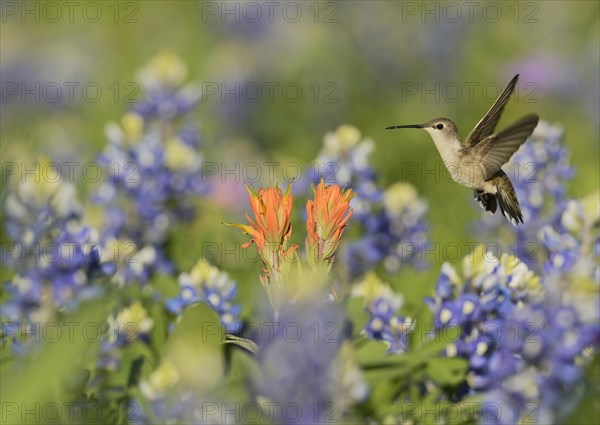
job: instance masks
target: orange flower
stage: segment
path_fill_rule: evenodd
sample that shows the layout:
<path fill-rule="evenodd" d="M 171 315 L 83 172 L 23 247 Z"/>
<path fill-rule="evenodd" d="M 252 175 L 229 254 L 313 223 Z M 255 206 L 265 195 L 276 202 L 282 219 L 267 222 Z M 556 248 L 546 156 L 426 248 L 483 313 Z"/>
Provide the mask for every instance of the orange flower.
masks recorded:
<path fill-rule="evenodd" d="M 257 247 L 262 259 L 268 267 L 277 268 L 280 262 L 277 254 L 280 253 L 284 258 L 291 255 L 298 248 L 295 244 L 288 248 L 287 244 L 292 232 L 290 221 L 293 200 L 290 185 L 284 194 L 278 187 L 255 190 L 246 185 L 253 214 L 253 220 L 246 212 L 245 215 L 250 225 L 234 224 L 228 224 L 240 229 L 245 233 L 251 235 L 253 239 L 241 246 L 247 248 L 254 243 Z"/>
<path fill-rule="evenodd" d="M 315 201 L 309 200 L 306 205 L 307 214 L 308 216 L 306 224 L 307 230 L 307 236 L 306 243 L 309 254 L 309 260 L 313 260 L 317 262 L 321 260 L 330 260 L 337 249 L 341 237 L 346 226 L 353 213 L 353 211 L 348 204 L 354 195 L 351 189 L 342 191 L 338 185 L 328 185 L 327 187 L 322 179 L 315 190 L 314 186 L 313 191 L 315 195 Z M 313 255 L 310 254 L 311 250 Z"/>

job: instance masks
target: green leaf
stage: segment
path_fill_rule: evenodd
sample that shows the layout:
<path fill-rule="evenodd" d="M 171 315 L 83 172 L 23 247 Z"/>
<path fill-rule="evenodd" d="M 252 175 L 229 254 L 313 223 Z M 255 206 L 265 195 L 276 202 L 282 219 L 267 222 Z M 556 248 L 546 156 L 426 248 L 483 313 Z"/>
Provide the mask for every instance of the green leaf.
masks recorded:
<path fill-rule="evenodd" d="M 113 396 L 118 398 L 124 393 L 125 389 L 137 384 L 137 382 L 142 375 L 141 373 L 146 363 L 156 363 L 155 355 L 145 342 L 141 341 L 135 341 L 122 348 L 122 356 L 120 362 L 120 367 L 115 371 L 107 375 L 107 385 L 114 389 L 122 389 Z"/>
<path fill-rule="evenodd" d="M 428 357 L 424 357 L 419 353 L 390 353 L 386 344 L 382 342 L 368 339 L 359 342 L 356 348 L 356 357 L 357 361 L 363 368 L 372 369 L 389 367 L 400 368 L 413 368 L 418 366 L 426 361 Z"/>
<path fill-rule="evenodd" d="M 433 334 L 434 328 L 433 314 L 427 305 L 423 305 L 418 311 L 414 319 L 415 323 L 415 327 L 408 337 L 408 342 L 409 350 L 414 350 L 421 345 L 429 341 L 429 337 Z"/>
<path fill-rule="evenodd" d="M 465 359 L 454 357 L 450 358 L 444 357 L 438 358 L 430 359 L 427 366 L 427 372 L 430 378 L 441 385 L 456 385 L 462 382 L 465 378 L 465 374 L 467 370 L 468 364 Z"/>
<path fill-rule="evenodd" d="M 451 328 L 446 328 L 435 334 L 430 336 L 429 339 L 423 342 L 416 347 L 415 347 L 414 351 L 426 356 L 436 355 L 445 351 L 449 344 L 453 343 L 458 340 L 458 336 L 461 330 L 457 327 L 449 327 Z"/>
<path fill-rule="evenodd" d="M 235 348 L 232 349 L 230 362 L 226 379 L 211 393 L 216 399 L 222 399 L 237 403 L 243 406 L 252 401 L 252 397 L 248 390 L 248 382 L 252 380 L 260 373 L 260 369 L 254 356 L 250 355 L 246 351 Z"/>
<path fill-rule="evenodd" d="M 20 406 L 31 406 L 48 401 L 53 393 L 57 396 L 53 398 L 57 407 L 65 410 L 57 413 L 68 418 L 67 394 L 61 391 L 65 384 L 64 377 L 82 370 L 78 365 L 88 350 L 97 350 L 101 339 L 98 332 L 105 323 L 112 303 L 110 299 L 105 299 L 83 304 L 78 312 L 67 317 L 63 321 L 47 324 L 46 328 L 42 327 L 41 332 L 42 337 L 46 336 L 40 353 L 35 354 L 34 358 L 27 362 L 21 363 L 21 367 L 13 371 L 3 370 L 2 377 L 0 381 L 0 391 L 3 405 L 8 408 L 9 405 Z M 27 419 L 19 413 L 13 415 L 3 414 L 2 422 L 17 423 Z M 49 333 L 43 329 L 49 329 L 52 325 L 52 338 L 48 339 Z M 26 421 L 32 420 L 30 415 Z M 88 374 L 83 374 L 82 379 Z"/>
<path fill-rule="evenodd" d="M 144 361 L 144 356 L 139 356 L 132 361 L 128 378 L 127 383 L 127 387 L 129 388 L 133 386 L 137 386 L 141 372 Z"/>
<path fill-rule="evenodd" d="M 357 341 L 355 357 L 359 365 L 365 367 L 386 362 L 390 357 L 387 351 L 387 346 L 381 342 L 369 339 L 363 337 L 363 339 Z"/>
<path fill-rule="evenodd" d="M 370 388 L 370 392 L 368 402 L 376 415 L 381 415 L 381 413 L 390 408 L 393 404 L 393 400 L 395 387 L 389 380 L 379 379 L 372 381 L 368 379 L 368 381 Z"/>
<path fill-rule="evenodd" d="M 368 320 L 368 315 L 365 310 L 364 303 L 364 299 L 361 297 L 350 297 L 345 304 L 346 314 L 350 320 L 352 324 L 352 336 L 358 336 L 365 327 Z"/>
<path fill-rule="evenodd" d="M 203 303 L 198 303 L 185 309 L 179 322 L 166 343 L 165 352 L 165 357 L 177 368 L 182 385 L 200 394 L 205 392 L 217 385 L 224 375 L 223 343 L 225 331 L 216 312 L 210 307 Z"/>
<path fill-rule="evenodd" d="M 243 380 L 256 373 L 260 373 L 259 365 L 255 357 L 242 350 L 234 349 L 231 354 L 231 359 L 227 377 L 228 379 L 237 380 Z"/>
<path fill-rule="evenodd" d="M 594 358 L 588 363 L 584 371 L 584 377 L 582 384 L 584 390 L 584 394 L 577 408 L 573 410 L 569 416 L 565 419 L 564 423 L 575 424 L 584 424 L 589 423 L 590 418 L 596 418 L 599 424 L 598 418 L 600 418 L 600 368 L 600 354 L 596 354 Z"/>
<path fill-rule="evenodd" d="M 91 374 L 88 369 L 82 369 L 84 370 L 74 371 L 67 376 L 63 378 L 64 387 L 66 391 L 75 394 L 84 392 L 84 388 L 90 378 Z"/>
<path fill-rule="evenodd" d="M 167 313 L 163 307 L 162 303 L 153 303 L 149 311 L 149 315 L 153 318 L 154 324 L 150 338 L 151 344 L 153 348 L 156 352 L 161 352 L 165 344 L 167 337 L 167 330 L 168 326 Z"/>
<path fill-rule="evenodd" d="M 229 344 L 233 344 L 238 346 L 249 351 L 253 354 L 257 354 L 259 348 L 257 344 L 253 341 L 249 339 L 245 338 L 238 337 L 230 334 L 226 334 L 224 343 Z"/>
<path fill-rule="evenodd" d="M 151 286 L 156 290 L 161 293 L 163 297 L 168 298 L 178 296 L 180 288 L 176 278 L 170 275 L 162 274 L 157 274 L 152 277 L 151 282 Z"/>

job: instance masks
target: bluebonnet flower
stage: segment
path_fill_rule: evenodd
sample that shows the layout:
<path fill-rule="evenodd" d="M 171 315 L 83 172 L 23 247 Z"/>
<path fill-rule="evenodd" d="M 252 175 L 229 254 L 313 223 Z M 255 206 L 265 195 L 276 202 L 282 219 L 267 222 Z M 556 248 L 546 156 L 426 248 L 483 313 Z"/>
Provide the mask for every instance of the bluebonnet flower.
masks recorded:
<path fill-rule="evenodd" d="M 447 356 L 460 356 L 469 360 L 468 386 L 470 390 L 484 393 L 483 410 L 493 403 L 500 404 L 498 417 L 491 411 L 484 411 L 482 417 L 485 423 L 518 423 L 532 413 L 541 422 L 552 422 L 556 416 L 567 410 L 567 396 L 578 382 L 583 364 L 581 357 L 586 347 L 598 346 L 600 329 L 596 323 L 585 323 L 575 308 L 552 298 L 540 279 L 523 262 L 505 253 L 499 259 L 478 247 L 473 258 L 465 257 L 462 279 L 449 264 L 444 264 L 436 288 L 436 295 L 430 302 L 434 308 L 437 328 L 456 326 L 461 330 L 457 342 L 448 345 L 446 352 Z"/>
<path fill-rule="evenodd" d="M 171 52 L 162 52 L 154 57 L 143 67 L 138 72 L 137 79 L 147 94 L 146 98 L 139 100 L 132 110 L 147 120 L 156 118 L 167 121 L 190 112 L 196 107 L 201 95 L 199 88 L 193 83 L 182 87 L 187 75 L 187 66 L 178 56 Z"/>
<path fill-rule="evenodd" d="M 100 260 L 101 251 L 96 230 L 81 223 L 81 205 L 77 202 L 74 186 L 57 174 L 51 177 L 47 174 L 50 161 L 47 157 L 36 163 L 36 175 L 18 182 L 14 190 L 8 193 L 5 204 L 6 229 L 13 242 L 3 253 L 3 262 L 15 272 L 14 278 L 4 286 L 10 295 L 2 310 L 3 315 L 10 320 L 47 322 L 58 310 L 74 309 L 81 300 L 93 297 L 100 289 L 89 284 L 94 278 L 110 274 L 114 269 Z"/>
<path fill-rule="evenodd" d="M 177 370 L 169 360 L 163 360 L 160 364 L 153 372 L 150 376 L 148 380 L 142 380 L 140 383 L 140 387 L 145 396 L 150 399 L 154 399 L 160 396 L 165 396 L 168 391 L 176 384 L 179 379 L 179 374 Z"/>
<path fill-rule="evenodd" d="M 351 202 L 355 219 L 363 226 L 363 237 L 350 243 L 341 254 L 348 267 L 352 278 L 357 278 L 382 263 L 388 272 L 398 272 L 404 264 L 424 265 L 420 252 L 427 247 L 427 234 L 428 228 L 425 216 L 427 209 L 426 203 L 418 197 L 416 189 L 408 183 L 396 183 L 385 191 L 377 185 L 377 177 L 370 164 L 369 157 L 374 148 L 374 142 L 370 139 L 363 139 L 358 129 L 348 125 L 342 125 L 333 132 L 327 133 L 324 138 L 324 145 L 315 162 L 318 172 L 306 173 L 315 180 L 324 179 L 325 183 L 334 183 L 351 188 L 359 194 Z M 301 182 L 297 187 L 301 190 L 307 184 Z"/>
<path fill-rule="evenodd" d="M 366 270 L 373 269 L 380 261 L 386 270 L 391 273 L 399 272 L 403 264 L 424 265 L 424 259 L 421 254 L 427 247 L 428 241 L 427 237 L 428 225 L 424 218 L 427 208 L 427 204 L 419 198 L 416 189 L 409 183 L 397 182 L 382 193 L 382 199 L 378 209 L 363 217 L 361 221 L 364 229 L 364 236 L 359 240 L 350 244 L 347 251 L 349 265 L 352 276 L 358 276 Z"/>
<path fill-rule="evenodd" d="M 355 403 L 364 399 L 369 392 L 362 375 L 353 360 L 351 347 L 346 340 L 342 311 L 336 304 L 326 301 L 313 301 L 298 303 L 283 312 L 268 332 L 261 332 L 257 342 L 259 348 L 257 354 L 261 372 L 253 381 L 254 392 L 259 400 L 271 406 L 276 423 L 322 423 L 335 406 L 335 419 L 340 420 L 343 413 Z M 294 404 L 298 409 L 284 409 L 289 404 Z M 336 420 L 330 416 L 328 420 Z"/>
<path fill-rule="evenodd" d="M 107 320 L 109 327 L 109 343 L 116 345 L 122 345 L 145 338 L 148 336 L 153 327 L 154 323 L 153 319 L 147 315 L 149 314 L 140 301 L 133 301 L 129 306 L 122 309 L 116 316 L 112 315 Z"/>
<path fill-rule="evenodd" d="M 120 365 L 122 354 L 122 348 L 129 344 L 138 343 L 136 342 L 146 343 L 154 326 L 154 320 L 150 317 L 140 301 L 134 301 L 129 306 L 122 308 L 116 316 L 112 315 L 107 319 L 108 327 L 108 331 L 102 342 L 97 365 L 99 369 L 109 373 L 117 371 Z M 105 378 L 101 376 L 99 381 Z M 99 385 L 98 381 L 95 385 Z"/>
<path fill-rule="evenodd" d="M 103 184 L 94 199 L 112 208 L 107 211 L 107 231 L 112 235 L 127 235 L 140 246 L 148 244 L 159 246 L 166 241 L 170 224 L 176 218 L 188 218 L 194 215 L 191 203 L 191 195 L 204 193 L 206 189 L 201 176 L 202 158 L 196 150 L 198 143 L 196 136 L 188 131 L 164 139 L 159 128 L 151 126 L 147 133 L 142 133 L 146 128 L 141 116 L 134 114 L 127 114 L 123 119 L 123 130 L 116 126 L 110 128 L 111 139 L 101 158 L 101 163 L 106 167 L 111 178 Z M 141 137 L 130 144 L 126 144 L 124 139 L 130 137 Z M 138 133 L 134 136 L 130 134 L 134 132 Z"/>
<path fill-rule="evenodd" d="M 598 346 L 598 324 L 590 325 L 580 321 L 577 311 L 572 307 L 545 302 L 524 306 L 515 309 L 511 315 L 501 325 L 497 350 L 493 353 L 489 362 L 487 376 L 490 383 L 485 398 L 488 402 L 495 402 L 499 399 L 510 412 L 510 417 L 496 417 L 492 415 L 483 415 L 484 423 L 522 423 L 525 419 L 542 423 L 554 423 L 575 407 L 579 395 L 576 389 L 583 373 L 582 368 L 584 364 L 582 354 L 586 348 L 593 345 Z"/>
<path fill-rule="evenodd" d="M 13 190 L 8 193 L 4 206 L 6 215 L 6 221 L 5 226 L 8 234 L 16 244 L 22 244 L 23 248 L 29 248 L 39 239 L 40 235 L 44 235 L 48 229 L 81 215 L 82 208 L 77 199 L 74 185 L 69 182 L 63 180 L 53 167 L 50 158 L 42 157 L 35 165 L 35 173 L 29 178 L 22 177 L 20 181 L 15 180 Z"/>
<path fill-rule="evenodd" d="M 207 192 L 207 187 L 202 174 L 202 155 L 198 152 L 199 138 L 195 129 L 188 125 L 178 125 L 174 120 L 187 112 L 195 103 L 175 90 L 185 76 L 185 65 L 172 56 L 167 54 L 155 58 L 140 74 L 145 86 L 149 91 L 150 99 L 143 102 L 123 117 L 120 124 L 112 123 L 107 126 L 108 143 L 99 161 L 105 168 L 108 176 L 94 195 L 93 200 L 105 209 L 102 238 L 128 238 L 141 250 L 151 246 L 155 256 L 148 268 L 172 273 L 172 266 L 164 252 L 171 225 L 177 220 L 194 218 L 195 213 L 194 198 Z"/>
<path fill-rule="evenodd" d="M 115 373 L 122 368 L 121 364 L 127 349 L 136 344 L 150 344 L 150 334 L 154 327 L 154 320 L 140 301 L 136 300 L 121 308 L 116 315 L 112 314 L 107 318 L 106 332 L 101 336 L 100 345 L 97 355 L 93 379 L 86 383 L 86 390 L 101 398 L 106 396 L 106 391 L 114 388 L 114 384 L 111 380 Z"/>
<path fill-rule="evenodd" d="M 200 259 L 192 269 L 190 273 L 182 273 L 179 277 L 180 291 L 179 296 L 166 300 L 166 307 L 171 313 L 179 315 L 187 305 L 198 302 L 205 302 L 215 310 L 219 315 L 223 324 L 228 332 L 237 333 L 241 326 L 239 315 L 241 309 L 239 305 L 232 304 L 237 292 L 237 284 L 231 279 L 227 273 L 210 264 L 206 260 Z"/>
<path fill-rule="evenodd" d="M 150 424 L 159 421 L 167 423 L 195 423 L 200 419 L 194 417 L 194 411 L 197 401 L 192 393 L 188 391 L 183 391 L 178 387 L 181 380 L 180 373 L 170 360 L 167 358 L 162 360 L 158 366 L 150 375 L 147 379 L 141 379 L 139 386 L 141 393 L 145 399 L 146 403 L 142 404 L 138 404 L 136 422 Z"/>
<path fill-rule="evenodd" d="M 522 305 L 537 302 L 543 299 L 543 288 L 538 277 L 529 268 L 513 256 L 503 254 L 499 259 L 489 252 L 484 252 L 480 245 L 471 256 L 465 257 L 463 264 L 464 277 L 460 277 L 454 268 L 448 263 L 444 263 L 436 287 L 435 298 L 427 300 L 434 309 L 436 329 L 442 329 L 452 326 L 458 327 L 460 331 L 458 340 L 448 345 L 446 355 L 451 356 L 460 356 L 469 360 L 470 367 L 469 382 L 472 389 L 485 390 L 493 383 L 487 373 L 491 356 L 495 352 L 497 334 L 504 320 L 512 314 L 516 308 Z"/>
<path fill-rule="evenodd" d="M 368 272 L 361 282 L 353 286 L 352 295 L 364 298 L 367 311 L 369 315 L 369 319 L 364 330 L 368 337 L 377 340 L 384 342 L 388 345 L 390 352 L 401 353 L 406 351 L 408 347 L 408 336 L 413 328 L 413 323 L 412 319 L 397 314 L 403 303 L 403 297 L 393 292 L 389 285 L 381 281 L 374 272 Z"/>
<path fill-rule="evenodd" d="M 145 282 L 149 279 L 152 268 L 156 264 L 157 251 L 153 245 L 147 245 L 140 250 L 132 240 L 125 238 L 116 239 L 110 235 L 102 240 L 101 262 L 111 265 L 114 271 L 110 279 L 111 283 L 120 288 L 133 281 Z"/>
<path fill-rule="evenodd" d="M 227 422 L 227 417 L 237 419 L 233 422 L 239 422 L 242 415 L 239 402 L 233 403 L 220 398 L 203 387 L 204 382 L 200 382 L 195 386 L 190 387 L 189 377 L 184 373 L 188 371 L 166 355 L 153 372 L 146 378 L 140 380 L 139 387 L 141 398 L 135 402 L 137 409 L 132 409 L 136 416 L 129 419 L 137 423 L 150 424 L 161 423 L 180 424 L 218 423 Z M 203 367 L 217 366 L 204 364 Z M 206 371 L 209 376 L 212 371 Z M 214 370 L 219 370 L 218 366 Z"/>
<path fill-rule="evenodd" d="M 530 138 L 517 152 L 505 168 L 508 174 L 513 182 L 524 218 L 524 224 L 513 229 L 516 236 L 512 241 L 512 232 L 503 232 L 502 229 L 510 225 L 498 215 L 490 215 L 484 212 L 482 220 L 475 226 L 479 232 L 500 234 L 504 240 L 507 234 L 511 235 L 509 240 L 505 240 L 505 245 L 510 244 L 512 253 L 531 266 L 538 261 L 535 248 L 538 242 L 538 232 L 543 226 L 556 224 L 568 201 L 566 183 L 575 173 L 569 162 L 569 152 L 563 143 L 563 129 L 558 125 L 553 125 L 541 120 Z"/>
<path fill-rule="evenodd" d="M 560 223 L 554 227 L 546 226 L 540 230 L 540 238 L 547 253 L 547 259 L 544 264 L 544 283 L 553 302 L 570 305 L 576 308 L 582 320 L 588 323 L 597 322 L 600 318 L 600 225 L 600 212 L 598 206 L 600 202 L 600 192 L 595 192 L 580 200 L 572 200 L 568 202 L 566 208 L 560 218 Z"/>

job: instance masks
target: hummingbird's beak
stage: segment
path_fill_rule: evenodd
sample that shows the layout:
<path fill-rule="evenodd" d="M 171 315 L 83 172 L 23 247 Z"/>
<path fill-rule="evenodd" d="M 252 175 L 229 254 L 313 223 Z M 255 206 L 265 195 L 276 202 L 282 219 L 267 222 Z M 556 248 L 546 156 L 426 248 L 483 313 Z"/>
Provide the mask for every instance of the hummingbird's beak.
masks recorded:
<path fill-rule="evenodd" d="M 416 125 L 401 125 L 386 127 L 386 129 L 391 129 L 408 128 L 416 128 L 420 129 L 424 128 L 424 126 L 419 124 L 414 124 Z"/>

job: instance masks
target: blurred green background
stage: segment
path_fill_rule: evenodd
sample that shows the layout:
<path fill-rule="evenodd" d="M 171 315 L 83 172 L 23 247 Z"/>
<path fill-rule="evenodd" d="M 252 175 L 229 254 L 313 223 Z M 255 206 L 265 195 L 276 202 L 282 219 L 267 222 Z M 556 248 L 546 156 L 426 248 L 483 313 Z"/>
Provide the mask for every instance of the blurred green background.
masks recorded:
<path fill-rule="evenodd" d="M 136 80 L 136 71 L 159 51 L 173 51 L 189 65 L 188 79 L 199 82 L 201 88 L 220 88 L 216 95 L 206 95 L 194 118 L 202 133 L 205 159 L 212 161 L 297 161 L 310 164 L 320 150 L 324 133 L 348 122 L 376 141 L 372 162 L 384 188 L 397 180 L 410 181 L 428 202 L 433 243 L 472 241 L 466 234 L 469 223 L 481 214 L 472 204 L 471 192 L 430 171 L 442 165 L 434 146 L 424 132 L 385 132 L 386 125 L 420 123 L 440 115 L 453 119 L 464 137 L 491 105 L 499 90 L 517 73 L 521 74 L 518 91 L 504 113 L 500 127 L 529 112 L 537 112 L 543 120 L 562 123 L 577 174 L 570 184 L 572 197 L 581 197 L 598 187 L 599 171 L 599 4 L 593 1 L 566 2 L 407 2 L 387 1 L 313 2 L 272 2 L 272 9 L 263 2 L 199 2 L 191 1 L 77 2 L 72 13 L 58 1 L 60 16 L 43 2 L 2 2 L 1 51 L 2 109 L 0 131 L 2 161 L 33 161 L 41 153 L 48 153 L 59 160 L 93 160 L 105 145 L 104 125 L 128 111 L 127 95 L 139 98 L 140 93 L 130 93 L 125 84 Z M 202 251 L 199 241 L 240 242 L 245 238 L 220 225 L 222 221 L 241 221 L 245 200 L 237 208 L 209 205 L 193 228 L 178 229 L 179 250 L 187 252 L 181 266 L 189 268 Z M 42 93 L 39 103 L 30 95 L 10 94 L 8 83 L 30 84 L 55 82 L 63 86 L 63 101 L 47 102 L 52 93 Z M 258 287 L 258 264 L 227 264 L 240 281 L 241 292 Z M 86 100 L 80 89 L 75 88 L 73 101 L 65 100 L 67 92 L 64 82 L 95 83 L 103 89 L 98 101 Z M 430 282 L 420 290 L 427 294 L 444 258 L 437 258 L 435 267 L 423 274 L 408 270 L 403 280 L 406 290 L 417 281 Z M 232 94 L 221 99 L 223 82 L 229 88 L 250 86 L 237 103 Z M 302 89 L 296 102 L 291 88 L 287 96 L 278 88 L 291 84 Z M 416 163 L 417 173 L 407 173 L 406 162 Z M 263 88 L 261 100 L 254 101 L 256 86 Z M 82 181 L 82 194 L 91 189 Z M 275 88 L 271 99 L 268 90 L 269 84 Z M 3 171 L 3 193 L 7 189 Z"/>

